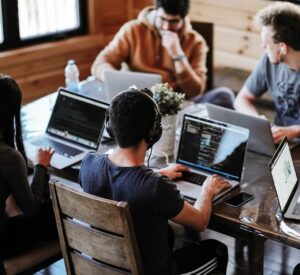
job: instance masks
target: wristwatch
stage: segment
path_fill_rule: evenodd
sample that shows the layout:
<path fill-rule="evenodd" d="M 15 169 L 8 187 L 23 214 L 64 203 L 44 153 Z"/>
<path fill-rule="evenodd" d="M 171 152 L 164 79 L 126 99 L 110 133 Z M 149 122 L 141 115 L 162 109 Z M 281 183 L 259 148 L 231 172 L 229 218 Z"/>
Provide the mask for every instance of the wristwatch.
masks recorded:
<path fill-rule="evenodd" d="M 177 57 L 171 59 L 174 61 L 174 62 L 183 60 L 186 56 L 185 55 L 184 53 L 180 53 Z"/>

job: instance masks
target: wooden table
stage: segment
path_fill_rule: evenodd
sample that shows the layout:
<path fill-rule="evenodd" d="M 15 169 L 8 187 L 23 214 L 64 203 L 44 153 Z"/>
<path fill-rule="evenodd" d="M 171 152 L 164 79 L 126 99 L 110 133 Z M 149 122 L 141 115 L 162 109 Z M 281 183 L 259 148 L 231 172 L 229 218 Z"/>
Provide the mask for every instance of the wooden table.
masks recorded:
<path fill-rule="evenodd" d="M 249 274 L 263 274 L 264 246 L 264 242 L 268 239 L 274 240 L 300 249 L 300 223 L 291 221 L 283 220 L 278 210 L 278 203 L 270 172 L 268 167 L 269 157 L 247 152 L 246 156 L 243 180 L 241 186 L 225 197 L 226 198 L 241 190 L 255 195 L 253 200 L 240 207 L 234 208 L 226 205 L 223 200 L 215 204 L 213 208 L 213 213 L 209 227 L 214 230 L 237 238 L 248 246 Z M 22 108 L 22 118 L 25 138 L 39 134 L 45 130 L 50 115 L 55 101 L 56 94 L 55 93 L 28 104 Z M 52 174 L 75 181 L 78 181 L 78 169 L 67 168 L 63 170 L 49 169 Z M 295 162 L 296 169 L 299 177 L 300 165 L 300 148 L 295 148 L 292 152 Z M 156 158 L 152 158 L 149 165 L 164 166 L 164 160 Z M 108 144 L 101 144 L 98 151 L 103 153 L 113 146 Z M 99 96 L 101 92 L 97 91 L 93 94 L 93 98 Z"/>

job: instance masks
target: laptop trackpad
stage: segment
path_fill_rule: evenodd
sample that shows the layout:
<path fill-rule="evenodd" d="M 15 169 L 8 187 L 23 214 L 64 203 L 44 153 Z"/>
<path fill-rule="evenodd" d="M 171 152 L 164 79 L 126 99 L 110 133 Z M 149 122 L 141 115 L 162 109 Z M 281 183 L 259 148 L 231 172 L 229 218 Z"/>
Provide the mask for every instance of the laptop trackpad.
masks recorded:
<path fill-rule="evenodd" d="M 202 188 L 201 186 L 194 184 L 183 181 L 176 181 L 177 188 L 179 189 L 182 195 L 193 199 L 197 199 L 200 196 Z"/>

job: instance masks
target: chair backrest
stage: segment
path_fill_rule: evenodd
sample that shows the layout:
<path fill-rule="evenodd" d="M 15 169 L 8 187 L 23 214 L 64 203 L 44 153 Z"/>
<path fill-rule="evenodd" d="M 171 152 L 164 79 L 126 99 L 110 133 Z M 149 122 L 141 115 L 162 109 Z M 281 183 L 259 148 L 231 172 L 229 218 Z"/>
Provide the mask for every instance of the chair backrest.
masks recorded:
<path fill-rule="evenodd" d="M 207 58 L 206 62 L 207 72 L 206 91 L 208 91 L 214 88 L 214 79 L 213 72 L 214 68 L 213 53 L 214 46 L 213 33 L 213 23 L 209 22 L 198 22 L 192 21 L 192 26 L 194 30 L 201 34 L 206 41 L 207 45 L 209 48 L 209 50 L 207 54 Z"/>
<path fill-rule="evenodd" d="M 50 182 L 50 188 L 62 252 L 68 274 L 142 274 L 142 269 L 129 208 L 127 203 L 123 202 L 117 202 L 91 195 L 69 187 L 53 179 Z"/>

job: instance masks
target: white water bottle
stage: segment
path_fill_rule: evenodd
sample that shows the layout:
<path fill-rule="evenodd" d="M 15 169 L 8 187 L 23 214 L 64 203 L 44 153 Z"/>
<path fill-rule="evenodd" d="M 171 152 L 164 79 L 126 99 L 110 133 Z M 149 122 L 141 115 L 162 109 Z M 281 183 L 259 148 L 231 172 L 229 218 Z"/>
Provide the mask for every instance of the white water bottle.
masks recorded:
<path fill-rule="evenodd" d="M 66 67 L 65 68 L 65 84 L 67 89 L 71 91 L 77 92 L 78 91 L 79 79 L 79 71 L 77 66 L 74 60 L 69 60 Z"/>

